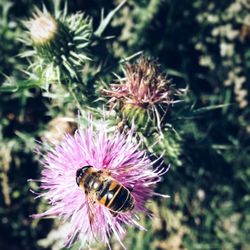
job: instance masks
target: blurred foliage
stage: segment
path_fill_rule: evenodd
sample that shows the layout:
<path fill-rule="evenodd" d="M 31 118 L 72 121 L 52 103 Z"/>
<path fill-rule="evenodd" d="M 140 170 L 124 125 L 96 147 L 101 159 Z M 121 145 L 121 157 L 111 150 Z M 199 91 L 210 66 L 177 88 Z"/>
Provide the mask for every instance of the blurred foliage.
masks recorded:
<path fill-rule="evenodd" d="M 90 94 L 83 100 L 78 96 L 73 96 L 64 88 L 52 87 L 47 93 L 37 88 L 39 80 L 26 74 L 29 61 L 17 56 L 27 50 L 26 46 L 18 40 L 26 30 L 21 21 L 30 19 L 35 6 L 41 7 L 41 1 L 27 0 L 0 0 L 0 115 L 0 179 L 1 183 L 0 206 L 0 249 L 59 249 L 66 225 L 62 226 L 59 221 L 45 220 L 38 221 L 30 219 L 29 215 L 38 211 L 44 211 L 46 205 L 42 202 L 34 199 L 29 190 L 37 188 L 34 183 L 30 183 L 26 180 L 39 178 L 40 166 L 34 156 L 35 139 L 60 140 L 60 136 L 56 132 L 73 132 L 76 127 L 75 120 L 80 98 L 83 109 L 98 113 L 105 103 L 105 99 L 97 100 L 102 89 L 114 80 L 112 73 L 122 74 L 121 62 L 140 51 L 149 56 L 157 59 L 176 87 L 189 89 L 180 102 L 172 107 L 163 130 L 163 137 L 157 133 L 146 135 L 139 132 L 140 137 L 144 138 L 144 145 L 152 154 L 152 158 L 162 155 L 166 165 L 171 164 L 170 169 L 157 191 L 170 194 L 171 199 L 157 199 L 148 204 L 155 216 L 152 220 L 141 216 L 141 222 L 148 231 L 140 231 L 130 228 L 124 242 L 128 249 L 140 250 L 145 249 L 195 249 L 199 250 L 214 249 L 249 249 L 250 241 L 250 129 L 249 120 L 250 110 L 248 104 L 249 95 L 250 43 L 250 5 L 248 0 L 194 1 L 150 0 L 130 0 L 117 12 L 108 26 L 90 49 L 93 61 L 85 64 L 83 70 L 84 89 Z M 102 7 L 106 17 L 121 1 L 75 0 L 68 3 L 69 14 L 81 10 L 93 18 L 93 30 L 99 29 Z M 114 239 L 112 249 L 122 249 Z M 43 1 L 50 11 L 52 5 L 50 1 Z M 111 114 L 111 119 L 114 124 L 120 122 Z M 95 249 L 105 249 L 102 245 Z M 76 244 L 72 249 L 78 249 Z"/>

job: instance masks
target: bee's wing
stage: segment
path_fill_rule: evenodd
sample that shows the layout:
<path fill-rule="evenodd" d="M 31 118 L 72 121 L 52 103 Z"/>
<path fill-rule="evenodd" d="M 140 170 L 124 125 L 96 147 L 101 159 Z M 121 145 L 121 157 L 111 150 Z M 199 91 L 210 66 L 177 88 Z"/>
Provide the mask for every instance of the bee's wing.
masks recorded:
<path fill-rule="evenodd" d="M 95 204 L 96 202 L 94 198 L 94 194 L 90 195 L 92 194 L 88 195 L 87 209 L 88 215 L 90 226 L 92 233 L 93 236 L 95 240 L 97 240 L 96 238 L 95 229 L 94 231 L 94 226 L 97 226 L 95 225 L 96 213 L 96 208 Z"/>
<path fill-rule="evenodd" d="M 96 211 L 95 204 L 94 206 L 95 202 L 90 198 L 89 197 L 88 206 L 88 212 L 90 224 L 93 225 L 94 223 L 94 222 Z"/>

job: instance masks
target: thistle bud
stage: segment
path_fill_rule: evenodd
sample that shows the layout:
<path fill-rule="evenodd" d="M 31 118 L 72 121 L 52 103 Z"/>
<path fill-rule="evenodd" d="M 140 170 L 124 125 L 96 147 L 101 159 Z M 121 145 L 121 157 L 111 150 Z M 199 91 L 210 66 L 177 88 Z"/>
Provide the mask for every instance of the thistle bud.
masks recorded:
<path fill-rule="evenodd" d="M 133 119 L 136 125 L 142 127 L 147 128 L 150 126 L 156 125 L 160 129 L 164 117 L 167 112 L 169 107 L 173 102 L 173 93 L 170 82 L 160 71 L 159 66 L 151 60 L 141 57 L 137 63 L 125 65 L 125 77 L 116 84 L 111 84 L 111 89 L 104 91 L 104 95 L 110 97 L 109 103 L 113 106 L 120 106 L 122 114 L 129 122 Z"/>
<path fill-rule="evenodd" d="M 61 82 L 61 81 L 69 78 L 78 79 L 79 72 L 86 61 L 91 59 L 87 56 L 87 51 L 86 49 L 90 42 L 90 38 L 92 34 L 92 21 L 82 13 L 77 13 L 68 17 L 66 13 L 58 13 L 53 16 L 45 10 L 42 12 L 38 9 L 31 19 L 27 22 L 25 24 L 29 32 L 29 38 L 32 42 L 26 42 L 34 47 L 34 53 L 25 52 L 24 55 L 29 56 L 34 56 L 34 68 L 43 71 L 38 73 L 43 76 L 49 82 L 54 81 L 55 75 L 57 81 Z M 54 77 L 50 80 L 49 76 Z"/>
<path fill-rule="evenodd" d="M 133 121 L 135 124 L 140 126 L 141 127 L 143 126 L 145 129 L 149 122 L 148 119 L 149 118 L 146 109 L 139 106 L 136 106 L 132 104 L 126 103 L 123 106 L 122 111 L 123 117 L 124 117 L 129 121 Z"/>
<path fill-rule="evenodd" d="M 58 30 L 58 24 L 52 16 L 42 14 L 36 18 L 32 21 L 30 23 L 30 32 L 31 38 L 35 45 L 39 46 L 51 43 L 55 37 L 56 34 Z"/>

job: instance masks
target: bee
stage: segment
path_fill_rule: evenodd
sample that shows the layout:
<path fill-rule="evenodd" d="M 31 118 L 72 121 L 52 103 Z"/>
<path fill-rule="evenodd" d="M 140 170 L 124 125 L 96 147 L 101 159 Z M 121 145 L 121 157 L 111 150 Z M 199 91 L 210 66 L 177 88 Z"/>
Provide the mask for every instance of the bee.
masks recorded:
<path fill-rule="evenodd" d="M 88 165 L 78 169 L 76 173 L 76 182 L 79 187 L 84 191 L 86 195 L 93 204 L 98 203 L 106 207 L 110 211 L 113 216 L 115 216 L 120 213 L 122 213 L 133 210 L 135 202 L 134 198 L 130 190 L 110 176 L 110 175 L 107 171 L 99 170 L 97 168 Z"/>

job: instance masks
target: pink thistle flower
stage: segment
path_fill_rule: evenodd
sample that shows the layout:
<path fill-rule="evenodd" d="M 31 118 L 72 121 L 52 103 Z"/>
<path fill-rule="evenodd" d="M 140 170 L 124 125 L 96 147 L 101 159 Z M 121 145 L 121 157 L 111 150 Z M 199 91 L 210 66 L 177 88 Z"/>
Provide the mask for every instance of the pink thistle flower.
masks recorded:
<path fill-rule="evenodd" d="M 124 115 L 129 118 L 135 119 L 145 125 L 146 120 L 155 120 L 158 127 L 160 130 L 161 123 L 167 112 L 170 104 L 174 103 L 173 96 L 173 92 L 174 92 L 169 80 L 160 71 L 160 67 L 152 60 L 141 57 L 137 63 L 133 64 L 127 64 L 124 71 L 125 75 L 125 78 L 119 80 L 120 82 L 116 84 L 111 84 L 110 89 L 104 91 L 104 95 L 110 98 L 109 103 L 111 103 L 113 107 L 119 105 Z"/>
<path fill-rule="evenodd" d="M 65 241 L 65 246 L 70 247 L 76 239 L 81 241 L 81 247 L 85 244 L 90 244 L 97 239 L 110 247 L 109 238 L 113 233 L 124 248 L 121 239 L 126 233 L 123 225 L 129 225 L 144 229 L 138 222 L 137 212 L 142 212 L 150 215 L 150 211 L 145 206 L 146 202 L 155 195 L 166 197 L 166 195 L 157 194 L 154 190 L 155 185 L 161 180 L 161 176 L 168 170 L 160 166 L 154 169 L 153 165 L 158 161 L 152 162 L 148 157 L 145 151 L 139 149 L 140 143 L 138 143 L 133 135 L 133 131 L 126 132 L 121 133 L 117 132 L 107 133 L 107 127 L 103 123 L 95 128 L 91 120 L 89 129 L 79 129 L 74 136 L 67 134 L 61 144 L 52 149 L 45 155 L 41 161 L 44 168 L 42 172 L 41 183 L 40 187 L 43 192 L 36 197 L 43 197 L 47 200 L 51 207 L 44 213 L 33 215 L 34 218 L 48 217 L 59 217 L 65 221 L 69 221 L 71 226 Z M 115 214 L 111 212 L 107 206 L 103 205 L 99 202 L 94 203 L 90 198 L 78 184 L 76 179 L 77 171 L 86 166 L 92 166 L 99 171 L 108 172 L 111 178 L 128 190 L 129 190 L 134 202 L 132 210 Z"/>

